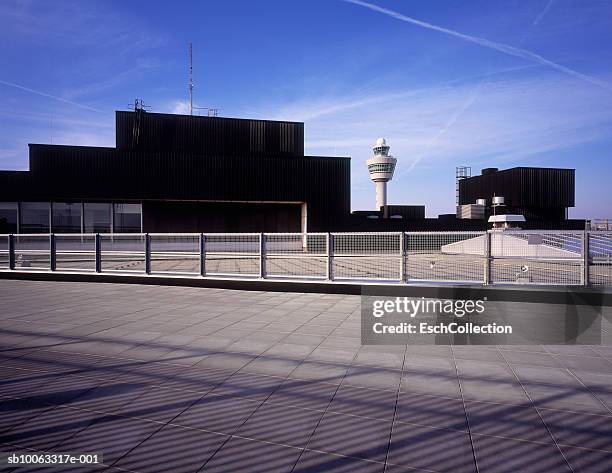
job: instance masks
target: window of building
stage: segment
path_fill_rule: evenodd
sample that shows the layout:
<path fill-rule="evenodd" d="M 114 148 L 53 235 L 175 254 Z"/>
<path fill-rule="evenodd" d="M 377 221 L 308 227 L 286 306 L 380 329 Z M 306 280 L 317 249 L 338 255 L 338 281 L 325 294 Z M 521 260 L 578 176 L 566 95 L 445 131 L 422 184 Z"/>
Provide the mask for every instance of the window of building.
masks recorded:
<path fill-rule="evenodd" d="M 119 203 L 114 205 L 114 231 L 118 233 L 141 233 L 142 211 L 142 204 L 135 204 Z"/>
<path fill-rule="evenodd" d="M 81 232 L 81 203 L 54 203 L 52 205 L 52 228 L 54 233 L 72 233 Z"/>
<path fill-rule="evenodd" d="M 20 220 L 20 233 L 49 233 L 49 218 L 50 204 L 47 202 L 22 202 L 21 205 Z"/>
<path fill-rule="evenodd" d="M 111 203 L 84 203 L 84 229 L 85 233 L 111 233 Z"/>
<path fill-rule="evenodd" d="M 382 172 L 386 173 L 389 172 L 393 172 L 395 165 L 396 164 L 390 163 L 379 163 L 375 164 L 372 164 L 368 165 L 368 169 L 370 173 Z"/>
<path fill-rule="evenodd" d="M 18 219 L 17 203 L 15 202 L 0 202 L 0 233 L 17 233 L 17 217 Z"/>

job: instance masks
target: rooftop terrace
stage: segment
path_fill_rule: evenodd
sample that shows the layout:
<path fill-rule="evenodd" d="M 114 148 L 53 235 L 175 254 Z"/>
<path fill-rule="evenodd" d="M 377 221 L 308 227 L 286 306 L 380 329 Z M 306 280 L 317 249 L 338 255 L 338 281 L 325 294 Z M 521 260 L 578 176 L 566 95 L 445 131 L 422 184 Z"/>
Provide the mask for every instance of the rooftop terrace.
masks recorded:
<path fill-rule="evenodd" d="M 171 472 L 261 471 L 298 472 L 316 471 L 385 472 L 611 471 L 612 467 L 612 346 L 361 346 L 360 341 L 360 296 L 244 291 L 222 289 L 69 282 L 1 280 L 0 285 L 0 451 L 101 452 L 108 471 Z M 603 339 L 611 345 L 610 324 L 605 321 Z"/>

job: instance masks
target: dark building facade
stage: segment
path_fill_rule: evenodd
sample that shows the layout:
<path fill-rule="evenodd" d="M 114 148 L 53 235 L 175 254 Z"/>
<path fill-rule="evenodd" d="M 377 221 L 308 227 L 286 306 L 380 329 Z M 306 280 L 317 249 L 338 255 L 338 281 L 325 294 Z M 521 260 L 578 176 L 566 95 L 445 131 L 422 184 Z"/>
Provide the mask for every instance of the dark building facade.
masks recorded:
<path fill-rule="evenodd" d="M 350 214 L 350 158 L 304 156 L 303 123 L 159 114 L 139 111 L 116 113 L 116 148 L 30 144 L 29 172 L 0 171 L 0 232 L 96 231 L 193 232 L 278 232 L 327 231 L 338 223 L 339 216 Z"/>
<path fill-rule="evenodd" d="M 146 232 L 157 233 L 230 232 L 425 231 L 482 230 L 490 227 L 486 220 L 462 219 L 449 215 L 434 219 L 425 217 L 425 207 L 421 205 L 388 205 L 390 218 L 384 218 L 381 210 L 350 212 L 350 157 L 304 156 L 304 123 L 161 114 L 138 111 L 116 113 L 116 144 L 115 148 L 99 147 L 29 144 L 29 171 L 0 171 L 0 233 L 77 233 Z M 490 203 L 493 195 L 505 196 L 507 213 L 521 213 L 528 219 L 525 228 L 584 228 L 584 221 L 566 220 L 566 209 L 574 205 L 574 171 L 569 169 L 515 168 L 503 171 L 489 170 L 482 175 L 460 180 L 460 202 L 470 204 L 483 197 Z"/>
<path fill-rule="evenodd" d="M 575 169 L 519 167 L 503 170 L 492 168 L 484 169 L 480 175 L 459 180 L 459 205 L 475 204 L 478 199 L 485 199 L 487 203 L 486 208 L 486 216 L 490 215 L 493 196 L 503 196 L 505 200 L 505 209 L 501 209 L 504 213 L 524 215 L 527 221 L 562 221 L 566 219 L 568 207 L 575 207 Z"/>

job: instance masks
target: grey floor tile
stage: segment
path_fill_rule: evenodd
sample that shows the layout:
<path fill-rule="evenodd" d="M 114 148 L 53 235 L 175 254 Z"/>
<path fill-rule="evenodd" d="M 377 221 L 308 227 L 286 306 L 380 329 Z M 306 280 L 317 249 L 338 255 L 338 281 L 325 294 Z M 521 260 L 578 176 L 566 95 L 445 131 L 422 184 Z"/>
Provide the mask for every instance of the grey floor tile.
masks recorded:
<path fill-rule="evenodd" d="M 249 416 L 257 409 L 261 402 L 238 398 L 209 394 L 194 404 L 172 421 L 173 424 L 194 428 L 229 434 L 233 434 L 238 427 L 244 423 Z"/>
<path fill-rule="evenodd" d="M 278 388 L 282 384 L 284 380 L 281 378 L 239 372 L 234 374 L 227 379 L 213 390 L 212 393 L 217 394 L 242 397 L 254 399 L 264 400 Z"/>
<path fill-rule="evenodd" d="M 571 471 L 556 445 L 552 444 L 545 444 L 477 435 L 473 435 L 472 437 L 479 473 L 512 473 L 521 472 L 530 473 L 567 472 Z"/>
<path fill-rule="evenodd" d="M 591 356 L 569 355 L 567 356 L 559 355 L 554 356 L 561 366 L 574 370 L 580 370 L 601 373 L 609 373 L 612 369 L 612 362 L 604 358 Z"/>
<path fill-rule="evenodd" d="M 503 353 L 504 358 L 511 364 L 519 364 L 540 366 L 553 367 L 561 367 L 560 362 L 553 356 L 547 353 L 504 350 Z"/>
<path fill-rule="evenodd" d="M 597 451 L 567 446 L 560 446 L 560 448 L 568 462 L 575 472 L 586 473 L 609 473 L 612 469 L 612 452 Z"/>
<path fill-rule="evenodd" d="M 57 375 L 52 373 L 36 371 L 30 371 L 20 370 L 0 379 L 0 395 L 8 397 L 28 397 L 34 389 L 53 380 Z"/>
<path fill-rule="evenodd" d="M 228 379 L 234 372 L 231 370 L 206 368 L 198 366 L 183 369 L 179 369 L 177 375 L 164 381 L 160 386 L 181 390 L 186 390 L 203 393 L 207 393 Z"/>
<path fill-rule="evenodd" d="M 348 366 L 341 363 L 330 362 L 304 361 L 290 374 L 291 378 L 297 378 L 335 384 L 340 384 L 348 370 Z"/>
<path fill-rule="evenodd" d="M 540 409 L 539 411 L 556 441 L 560 444 L 579 447 L 602 450 L 612 452 L 612 417 L 577 413 L 544 409 Z"/>
<path fill-rule="evenodd" d="M 377 420 L 327 412 L 324 416 L 315 431 L 308 445 L 309 449 L 349 456 L 374 461 L 384 461 L 386 455 L 391 427 L 391 421 L 383 420 Z"/>
<path fill-rule="evenodd" d="M 357 366 L 353 365 L 349 369 L 342 383 L 353 386 L 389 390 L 397 392 L 403 374 L 398 370 L 382 369 L 365 366 Z"/>
<path fill-rule="evenodd" d="M 28 399 L 49 404 L 65 404 L 83 395 L 92 390 L 101 384 L 101 380 L 74 376 L 60 376 L 32 389 L 28 395 Z"/>
<path fill-rule="evenodd" d="M 59 444 L 92 424 L 100 415 L 95 412 L 58 407 L 54 409 L 47 410 L 36 416 L 29 419 L 24 423 L 14 427 L 0 436 L 0 443 L 12 444 L 40 450 L 52 449 Z"/>
<path fill-rule="evenodd" d="M 291 446 L 303 448 L 323 414 L 323 412 L 311 410 L 300 409 L 295 407 L 264 403 L 254 413 L 235 433 L 235 435 Z"/>
<path fill-rule="evenodd" d="M 502 404 L 466 401 L 466 408 L 470 424 L 470 428 L 473 433 L 491 435 L 545 443 L 554 443 L 552 438 L 536 409 L 529 404 L 521 405 Z"/>
<path fill-rule="evenodd" d="M 201 471 L 205 473 L 290 473 L 302 450 L 258 441 L 245 439 L 237 437 L 233 437 L 222 447 L 204 467 Z"/>
<path fill-rule="evenodd" d="M 394 416 L 397 396 L 397 391 L 382 390 L 356 387 L 343 384 L 339 388 L 330 405 L 328 410 L 334 412 L 386 420 L 392 420 Z"/>
<path fill-rule="evenodd" d="M 258 354 L 234 353 L 224 352 L 226 353 L 216 353 L 206 356 L 194 366 L 198 367 L 230 370 L 235 371 L 241 369 L 257 357 Z"/>
<path fill-rule="evenodd" d="M 399 353 L 381 353 L 373 351 L 368 351 L 361 349 L 355 358 L 354 363 L 360 365 L 380 367 L 396 370 L 401 370 L 404 362 L 404 356 L 403 352 Z"/>
<path fill-rule="evenodd" d="M 395 418 L 396 422 L 410 423 L 419 425 L 463 431 L 468 431 L 467 424 L 463 401 L 459 399 L 430 396 L 411 393 L 400 393 Z"/>
<path fill-rule="evenodd" d="M 472 449 L 468 433 L 399 423 L 394 423 L 389 452 L 388 463 L 409 467 L 439 472 L 476 472 Z"/>
<path fill-rule="evenodd" d="M 527 385 L 526 388 L 535 405 L 541 408 L 545 408 L 565 410 L 597 414 L 609 414 L 609 411 L 602 403 L 583 387 L 569 386 L 565 386 L 560 385 L 556 387 L 548 386 Z"/>
<path fill-rule="evenodd" d="M 55 406 L 46 405 L 29 401 L 18 399 L 5 398 L 0 401 L 0 434 L 8 431 L 15 426 L 24 424 L 30 419 L 41 414 L 43 412 L 55 408 Z"/>
<path fill-rule="evenodd" d="M 309 450 L 305 450 L 301 456 L 292 473 L 384 473 L 384 464 L 379 462 L 364 461 L 359 459 L 324 453 Z"/>
<path fill-rule="evenodd" d="M 243 367 L 240 371 L 247 373 L 253 373 L 269 375 L 273 376 L 286 377 L 298 367 L 302 360 L 278 359 L 272 359 L 265 356 L 265 354 L 255 359 Z"/>
<path fill-rule="evenodd" d="M 317 361 L 337 363 L 351 363 L 355 357 L 355 356 L 359 348 L 332 348 L 324 346 L 317 347 L 308 358 L 308 361 Z"/>
<path fill-rule="evenodd" d="M 401 383 L 401 390 L 405 392 L 409 392 L 456 398 L 461 398 L 461 392 L 458 379 L 454 371 L 435 372 L 437 371 L 430 372 L 425 369 L 412 369 L 412 368 L 403 372 Z"/>
<path fill-rule="evenodd" d="M 145 473 L 158 473 L 162 467 L 164 471 L 176 473 L 190 473 L 198 471 L 212 456 L 228 438 L 228 436 L 170 425 L 166 426 L 144 441 L 114 464 L 115 467 Z"/>
<path fill-rule="evenodd" d="M 55 447 L 57 451 L 80 452 L 102 452 L 105 465 L 110 465 L 162 427 L 162 424 L 136 419 L 125 418 L 116 416 L 103 416 L 91 425 Z"/>
<path fill-rule="evenodd" d="M 143 394 L 151 388 L 142 384 L 123 382 L 107 381 L 90 390 L 68 403 L 67 406 L 75 408 L 91 410 L 107 413 L 114 413 Z"/>
<path fill-rule="evenodd" d="M 188 408 L 201 398 L 202 394 L 200 393 L 155 387 L 151 387 L 146 392 L 118 410 L 117 413 L 127 417 L 132 417 L 162 422 L 168 422 Z"/>
<path fill-rule="evenodd" d="M 494 347 L 464 346 L 453 346 L 452 351 L 455 359 L 460 360 L 468 360 L 493 361 L 499 361 L 503 363 L 504 359 L 500 352 Z"/>
<path fill-rule="evenodd" d="M 114 367 L 119 374 L 112 380 L 160 386 L 169 383 L 179 377 L 186 368 L 180 365 L 175 365 L 163 363 L 151 362 L 129 362 L 122 365 Z"/>
<path fill-rule="evenodd" d="M 321 410 L 325 410 L 337 390 L 337 386 L 333 384 L 295 379 L 288 379 L 269 397 L 268 402 L 293 406 L 301 408 L 307 408 Z"/>
<path fill-rule="evenodd" d="M 464 377 L 461 381 L 461 388 L 465 398 L 471 400 L 519 404 L 529 403 L 529 398 L 521 385 L 518 381 L 511 379 L 503 379 L 499 380 L 495 379 L 466 379 Z"/>

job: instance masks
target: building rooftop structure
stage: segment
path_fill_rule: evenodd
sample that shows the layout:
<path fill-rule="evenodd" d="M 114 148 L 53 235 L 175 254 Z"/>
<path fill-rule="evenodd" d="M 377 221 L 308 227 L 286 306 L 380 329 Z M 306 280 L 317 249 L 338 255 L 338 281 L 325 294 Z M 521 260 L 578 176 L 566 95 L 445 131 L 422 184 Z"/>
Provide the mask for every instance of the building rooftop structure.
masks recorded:
<path fill-rule="evenodd" d="M 452 214 L 426 219 L 424 206 L 388 204 L 386 197 L 386 185 L 393 175 L 397 160 L 389 154 L 389 145 L 384 138 L 378 139 L 373 149 L 374 156 L 368 160 L 368 173 L 377 186 L 377 209 L 351 213 L 350 157 L 304 156 L 304 124 L 299 122 L 162 114 L 138 110 L 116 112 L 116 147 L 105 147 L 29 144 L 29 171 L 0 171 L 0 233 L 143 232 L 309 232 L 346 231 L 480 230 L 487 229 L 493 196 L 505 196 L 505 212 L 525 215 L 525 228 L 584 228 L 584 221 L 566 219 L 568 207 L 574 206 L 574 170 L 543 168 L 486 169 L 481 176 L 467 177 L 459 181 L 459 204 L 485 206 L 468 210 L 457 218 Z"/>

